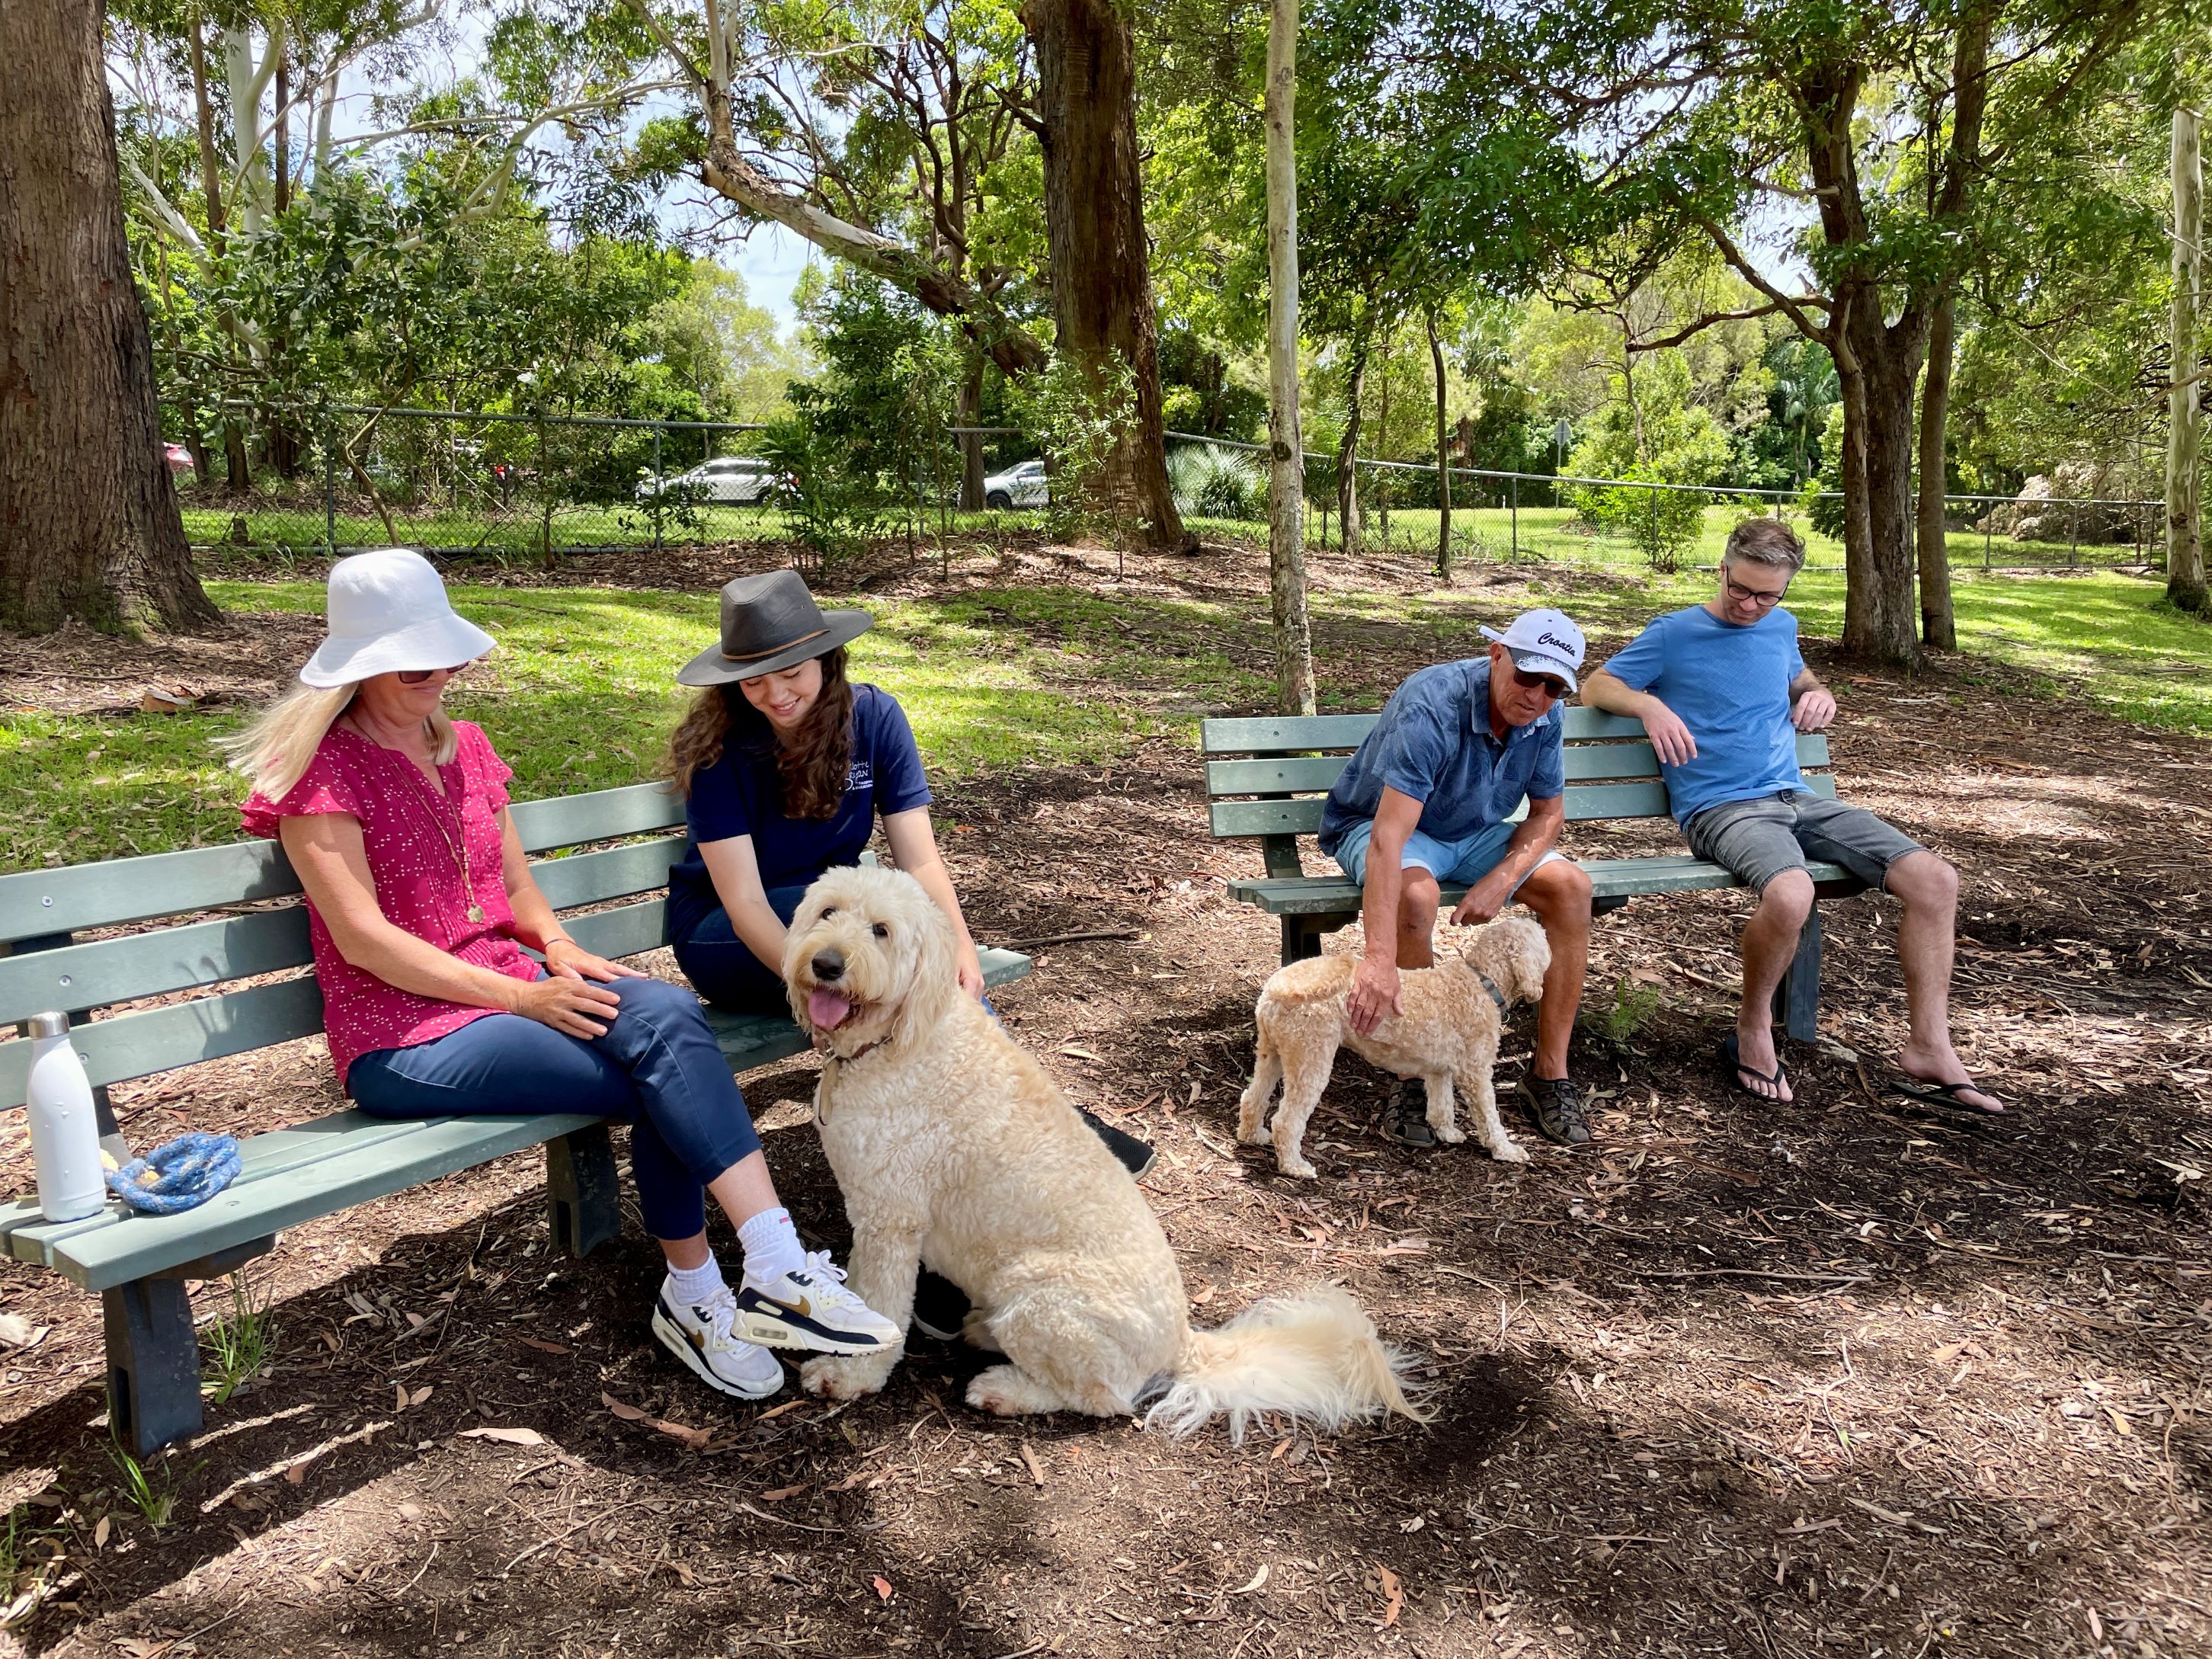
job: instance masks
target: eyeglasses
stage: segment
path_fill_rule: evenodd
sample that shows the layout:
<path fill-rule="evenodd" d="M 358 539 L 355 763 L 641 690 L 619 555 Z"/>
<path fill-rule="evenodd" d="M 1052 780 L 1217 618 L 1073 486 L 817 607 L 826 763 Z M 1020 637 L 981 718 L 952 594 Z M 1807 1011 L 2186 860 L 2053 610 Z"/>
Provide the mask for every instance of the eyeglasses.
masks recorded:
<path fill-rule="evenodd" d="M 1564 681 L 1555 677 L 1525 671 L 1516 666 L 1512 672 L 1516 684 L 1522 689 L 1527 690 L 1540 690 L 1553 700 L 1557 701 L 1568 695 L 1568 689 Z"/>
<path fill-rule="evenodd" d="M 418 686 L 426 683 L 434 675 L 441 673 L 449 678 L 459 674 L 471 665 L 465 662 L 448 668 L 422 670 L 398 671 L 397 678 L 403 685 Z"/>
<path fill-rule="evenodd" d="M 1763 610 L 1773 608 L 1786 595 L 1787 585 L 1782 589 L 1769 592 L 1751 588 L 1732 579 L 1726 579 L 1725 588 L 1729 599 L 1739 603 L 1751 603 Z"/>

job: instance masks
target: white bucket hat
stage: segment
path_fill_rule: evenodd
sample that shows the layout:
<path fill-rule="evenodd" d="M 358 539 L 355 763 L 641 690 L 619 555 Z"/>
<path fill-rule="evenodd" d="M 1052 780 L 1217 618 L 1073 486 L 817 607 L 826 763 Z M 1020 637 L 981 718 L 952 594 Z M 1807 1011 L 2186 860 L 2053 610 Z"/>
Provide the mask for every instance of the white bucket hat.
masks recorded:
<path fill-rule="evenodd" d="M 495 639 L 453 611 L 440 574 L 417 550 L 392 547 L 348 556 L 333 566 L 328 579 L 326 606 L 327 635 L 298 676 L 308 686 L 329 688 L 356 683 L 381 673 L 450 668 L 472 660 L 495 647 Z"/>

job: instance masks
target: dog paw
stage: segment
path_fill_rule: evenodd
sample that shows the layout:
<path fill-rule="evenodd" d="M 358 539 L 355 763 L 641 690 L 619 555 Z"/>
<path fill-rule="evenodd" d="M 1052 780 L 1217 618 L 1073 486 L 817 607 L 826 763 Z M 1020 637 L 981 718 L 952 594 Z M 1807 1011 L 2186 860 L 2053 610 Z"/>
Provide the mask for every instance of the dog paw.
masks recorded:
<path fill-rule="evenodd" d="M 1492 1157 L 1498 1161 L 1520 1164 L 1529 1162 L 1529 1154 L 1522 1146 L 1506 1138 L 1491 1147 Z"/>
<path fill-rule="evenodd" d="M 1267 1145 L 1272 1136 L 1266 1126 L 1256 1119 L 1249 1127 L 1240 1119 L 1237 1133 L 1237 1139 L 1242 1144 L 1252 1146 Z"/>
<path fill-rule="evenodd" d="M 800 1369 L 801 1385 L 809 1394 L 833 1400 L 853 1400 L 880 1392 L 896 1363 L 896 1353 L 883 1356 L 822 1356 L 806 1362 Z"/>
<path fill-rule="evenodd" d="M 1459 1145 L 1467 1140 L 1468 1135 L 1465 1132 L 1452 1125 L 1431 1126 L 1439 1141 L 1447 1145 Z"/>
<path fill-rule="evenodd" d="M 1314 1165 L 1302 1158 L 1285 1159 L 1279 1157 L 1278 1164 L 1279 1173 L 1297 1179 L 1310 1180 L 1318 1179 L 1318 1172 Z"/>

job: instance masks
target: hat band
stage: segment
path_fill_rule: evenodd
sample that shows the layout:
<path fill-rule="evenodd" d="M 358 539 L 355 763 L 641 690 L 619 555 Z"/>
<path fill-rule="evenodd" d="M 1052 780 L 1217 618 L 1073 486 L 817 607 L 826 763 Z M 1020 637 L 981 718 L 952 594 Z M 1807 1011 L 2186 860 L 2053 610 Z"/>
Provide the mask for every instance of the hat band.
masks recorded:
<path fill-rule="evenodd" d="M 724 660 L 739 663 L 757 660 L 781 653 L 793 647 L 827 635 L 830 630 L 825 628 L 750 653 L 732 653 L 725 648 L 721 653 Z"/>

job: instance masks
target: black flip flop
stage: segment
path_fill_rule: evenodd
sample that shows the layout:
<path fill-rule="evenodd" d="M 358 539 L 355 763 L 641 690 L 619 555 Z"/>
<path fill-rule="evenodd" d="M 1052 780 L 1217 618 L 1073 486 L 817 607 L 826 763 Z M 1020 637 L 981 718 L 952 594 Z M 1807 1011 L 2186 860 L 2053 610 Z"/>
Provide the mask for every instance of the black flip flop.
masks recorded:
<path fill-rule="evenodd" d="M 1773 1073 L 1764 1073 L 1741 1061 L 1738 1036 L 1731 1030 L 1721 1047 L 1720 1056 L 1732 1087 L 1753 1098 L 1775 1105 L 1792 1103 L 1775 1097 L 1761 1094 L 1743 1083 L 1739 1073 L 1750 1076 L 1773 1085 L 1786 1085 L 1785 1071 L 1778 1063 Z"/>
<path fill-rule="evenodd" d="M 1948 1107 L 1984 1117 L 2010 1115 L 2009 1109 L 2001 1105 L 1996 1110 L 1971 1104 L 1959 1097 L 1961 1092 L 1969 1091 L 1997 1099 L 1993 1091 L 1975 1083 L 1940 1084 L 1905 1075 L 1889 1081 L 1887 1092 L 1927 1105 Z"/>

